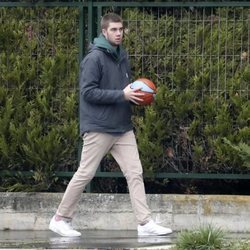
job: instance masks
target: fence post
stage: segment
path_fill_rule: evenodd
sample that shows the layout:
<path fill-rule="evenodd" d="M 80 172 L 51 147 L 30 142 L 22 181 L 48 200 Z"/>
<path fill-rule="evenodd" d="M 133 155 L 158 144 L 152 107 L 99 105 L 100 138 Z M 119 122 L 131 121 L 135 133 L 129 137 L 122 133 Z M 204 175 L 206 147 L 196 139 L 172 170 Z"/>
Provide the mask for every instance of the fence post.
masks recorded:
<path fill-rule="evenodd" d="M 90 0 L 88 2 L 88 42 L 92 41 L 93 37 L 93 2 L 94 1 Z"/>

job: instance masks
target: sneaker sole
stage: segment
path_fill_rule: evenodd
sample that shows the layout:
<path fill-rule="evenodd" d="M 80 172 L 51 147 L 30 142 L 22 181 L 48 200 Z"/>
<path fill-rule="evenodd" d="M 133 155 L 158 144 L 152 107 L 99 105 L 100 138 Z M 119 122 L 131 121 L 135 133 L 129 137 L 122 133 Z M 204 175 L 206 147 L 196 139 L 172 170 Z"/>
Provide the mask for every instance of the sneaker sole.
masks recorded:
<path fill-rule="evenodd" d="M 146 233 L 138 233 L 138 236 L 166 236 L 173 233 L 174 232 L 167 232 L 169 233 L 160 234 L 156 234 L 150 233 L 152 234 Z"/>
<path fill-rule="evenodd" d="M 55 233 L 56 233 L 64 237 L 80 237 L 81 235 L 81 233 L 78 234 L 80 235 L 67 235 L 60 232 L 54 227 L 53 226 L 49 226 L 49 229 Z"/>

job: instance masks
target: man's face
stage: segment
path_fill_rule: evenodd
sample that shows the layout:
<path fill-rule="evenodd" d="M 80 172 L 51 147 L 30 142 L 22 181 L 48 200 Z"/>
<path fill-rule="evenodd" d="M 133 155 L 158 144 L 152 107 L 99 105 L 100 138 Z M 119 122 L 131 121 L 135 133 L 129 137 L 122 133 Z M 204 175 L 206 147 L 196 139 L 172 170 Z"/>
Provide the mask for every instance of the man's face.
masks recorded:
<path fill-rule="evenodd" d="M 123 35 L 123 24 L 119 22 L 110 22 L 109 25 L 107 29 L 103 29 L 102 32 L 105 37 L 113 46 L 117 46 L 122 43 Z"/>

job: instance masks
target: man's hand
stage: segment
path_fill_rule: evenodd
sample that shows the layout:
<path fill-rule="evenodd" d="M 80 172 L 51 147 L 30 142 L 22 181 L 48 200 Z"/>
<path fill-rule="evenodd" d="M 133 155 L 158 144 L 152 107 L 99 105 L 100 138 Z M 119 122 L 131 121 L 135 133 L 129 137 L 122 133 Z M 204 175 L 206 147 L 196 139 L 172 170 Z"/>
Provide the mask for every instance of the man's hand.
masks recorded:
<path fill-rule="evenodd" d="M 144 95 L 144 94 L 137 91 L 141 89 L 142 88 L 138 88 L 132 89 L 130 86 L 132 84 L 127 85 L 123 90 L 125 99 L 132 102 L 136 104 L 140 104 L 137 102 L 142 101 L 144 101 L 139 97 Z"/>

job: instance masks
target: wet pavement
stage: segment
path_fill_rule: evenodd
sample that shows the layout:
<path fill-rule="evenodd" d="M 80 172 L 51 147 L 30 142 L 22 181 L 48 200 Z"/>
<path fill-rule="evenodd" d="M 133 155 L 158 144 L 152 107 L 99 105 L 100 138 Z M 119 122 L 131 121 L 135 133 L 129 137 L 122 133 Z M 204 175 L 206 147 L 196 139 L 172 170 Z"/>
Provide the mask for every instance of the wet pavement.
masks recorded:
<path fill-rule="evenodd" d="M 84 230 L 81 237 L 69 238 L 65 237 L 61 237 L 54 233 L 49 231 L 0 231 L 0 249 L 8 249 L 6 250 L 15 249 L 95 249 L 110 250 L 108 249 L 121 250 L 144 249 L 169 249 L 174 244 L 176 235 L 174 233 L 168 236 L 157 236 L 137 237 L 137 231 L 105 230 Z"/>

